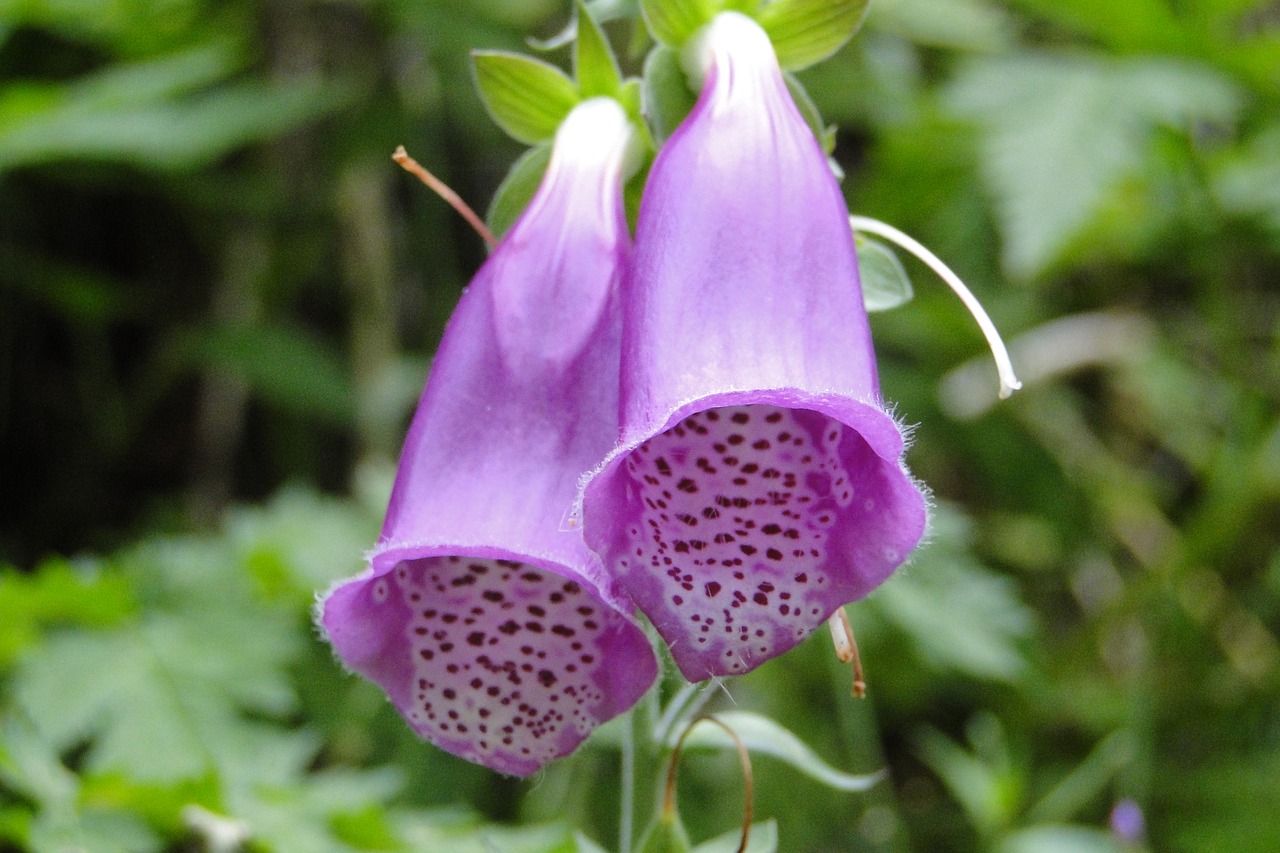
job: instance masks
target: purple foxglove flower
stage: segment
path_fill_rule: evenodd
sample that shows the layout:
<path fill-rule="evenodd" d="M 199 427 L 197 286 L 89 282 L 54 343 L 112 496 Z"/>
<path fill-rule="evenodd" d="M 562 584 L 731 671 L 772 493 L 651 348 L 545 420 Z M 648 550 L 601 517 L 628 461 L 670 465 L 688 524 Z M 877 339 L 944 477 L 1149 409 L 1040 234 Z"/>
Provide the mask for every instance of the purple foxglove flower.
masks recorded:
<path fill-rule="evenodd" d="M 565 520 L 576 496 L 578 479 L 609 451 L 617 437 L 619 338 L 617 289 L 632 251 L 620 193 L 630 130 L 622 109 L 613 100 L 594 99 L 577 106 L 560 127 L 546 176 L 528 208 L 477 274 L 450 320 L 405 444 L 384 525 L 368 571 L 335 587 L 322 604 L 321 624 L 344 664 L 380 685 L 416 733 L 449 752 L 505 773 L 524 776 L 574 749 L 595 726 L 632 706 L 656 678 L 656 661 L 645 636 L 604 585 L 599 561 Z"/>
<path fill-rule="evenodd" d="M 724 12 L 709 25 L 699 46 L 705 62 L 701 99 L 665 145 L 653 165 L 641 204 L 632 272 L 623 294 L 622 442 L 585 484 L 582 507 L 585 538 L 667 643 L 682 673 L 691 680 L 745 672 L 796 645 L 844 604 L 865 596 L 892 573 L 918 542 L 926 524 L 926 500 L 903 466 L 904 434 L 882 404 L 846 206 L 824 154 L 790 96 L 766 34 L 746 16 Z"/>

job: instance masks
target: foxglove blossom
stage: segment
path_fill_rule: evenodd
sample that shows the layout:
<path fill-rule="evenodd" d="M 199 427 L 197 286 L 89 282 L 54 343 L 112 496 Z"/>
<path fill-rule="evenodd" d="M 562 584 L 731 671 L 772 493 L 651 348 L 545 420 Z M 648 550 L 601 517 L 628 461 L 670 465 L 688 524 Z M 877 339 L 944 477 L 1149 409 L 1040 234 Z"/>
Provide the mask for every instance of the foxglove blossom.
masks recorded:
<path fill-rule="evenodd" d="M 631 131 L 622 109 L 611 99 L 592 99 L 574 108 L 557 133 L 549 169 L 531 204 L 474 278 L 450 321 L 405 444 L 384 526 L 366 573 L 336 586 L 322 604 L 321 624 L 345 665 L 380 685 L 416 732 L 449 752 L 509 774 L 526 775 L 574 749 L 594 726 L 629 708 L 656 678 L 656 663 L 645 636 L 601 582 L 601 564 L 566 521 L 581 474 L 599 462 L 617 439 L 618 288 L 632 251 L 620 194 Z"/>
<path fill-rule="evenodd" d="M 586 482 L 581 506 L 585 537 L 667 643 L 682 673 L 691 680 L 745 672 L 796 645 L 845 603 L 863 597 L 890 575 L 919 541 L 926 522 L 926 499 L 902 466 L 903 434 L 882 400 L 845 203 L 822 150 L 790 96 L 768 38 L 760 27 L 742 14 L 720 14 L 705 30 L 693 53 L 704 82 L 697 106 L 661 149 L 648 178 L 637 225 L 635 261 L 623 296 L 622 419 L 620 444 Z"/>

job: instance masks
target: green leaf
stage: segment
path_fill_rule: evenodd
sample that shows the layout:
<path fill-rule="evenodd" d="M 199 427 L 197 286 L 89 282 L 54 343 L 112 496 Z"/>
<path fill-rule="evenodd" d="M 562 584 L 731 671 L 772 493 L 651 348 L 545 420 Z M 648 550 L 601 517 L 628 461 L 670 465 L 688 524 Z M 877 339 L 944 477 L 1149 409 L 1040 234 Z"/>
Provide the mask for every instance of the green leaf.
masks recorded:
<path fill-rule="evenodd" d="M 6 816 L 0 811 L 0 839 L 9 836 L 34 853 L 80 850 L 108 853 L 135 853 L 158 850 L 160 845 L 138 815 L 116 808 L 106 808 L 88 801 L 78 778 L 61 763 L 52 745 L 28 721 L 8 715 L 0 723 L 0 784 L 30 800 L 34 808 L 13 812 L 7 821 L 13 826 L 5 827 Z"/>
<path fill-rule="evenodd" d="M 577 37 L 574 54 L 575 75 L 582 99 L 597 96 L 615 97 L 623 81 L 612 48 L 600 26 L 593 18 L 582 0 L 577 0 Z"/>
<path fill-rule="evenodd" d="M 769 819 L 752 825 L 745 853 L 775 853 L 778 848 L 778 832 L 776 820 Z M 693 853 L 736 853 L 739 849 L 741 834 L 740 829 L 734 829 L 701 844 L 694 849 Z"/>
<path fill-rule="evenodd" d="M 700 28 L 709 22 L 720 9 L 720 4 L 712 0 L 640 0 L 641 12 L 649 30 L 657 41 L 668 47 L 679 48 Z"/>
<path fill-rule="evenodd" d="M 486 221 L 495 237 L 501 238 L 515 222 L 532 199 L 545 173 L 551 157 L 551 144 L 537 145 L 525 152 L 513 165 L 496 192 L 486 214 Z"/>
<path fill-rule="evenodd" d="M 698 97 L 689 87 L 677 50 L 666 47 L 659 47 L 651 52 L 646 60 L 643 71 L 641 93 L 643 110 L 656 141 L 659 145 L 667 138 L 692 110 Z"/>
<path fill-rule="evenodd" d="M 226 523 L 225 539 L 230 546 L 231 558 L 252 577 L 259 592 L 268 600 L 286 599 L 306 607 L 317 590 L 326 588 L 338 579 L 355 574 L 364 567 L 363 551 L 377 536 L 378 521 L 376 516 L 360 512 L 352 503 L 324 497 L 305 489 L 290 486 L 274 497 L 267 507 L 244 507 L 233 510 Z"/>
<path fill-rule="evenodd" d="M 692 853 L 692 844 L 676 809 L 662 809 L 647 829 L 637 847 L 638 853 Z"/>
<path fill-rule="evenodd" d="M 783 69 L 796 70 L 810 66 L 832 55 L 852 37 L 860 27 L 868 6 L 868 0 L 774 0 L 761 8 L 757 19 L 770 38 Z"/>
<path fill-rule="evenodd" d="M 831 767 L 791 732 L 773 720 L 751 712 L 730 711 L 716 714 L 717 718 L 734 731 L 749 751 L 778 758 L 810 777 L 836 790 L 858 792 L 867 790 L 884 778 L 883 771 L 862 775 L 848 774 Z M 735 744 L 726 732 L 717 726 L 699 723 L 685 740 L 685 749 L 736 749 Z M 673 747 L 681 734 L 677 731 L 672 734 L 669 745 Z"/>
<path fill-rule="evenodd" d="M 103 572 L 85 563 L 75 564 L 61 558 L 54 558 L 40 565 L 34 573 L 24 574 L 5 569 L 0 570 L 0 668 L 7 667 L 24 648 L 38 640 L 42 631 L 49 627 L 61 625 L 105 626 L 119 622 L 134 612 L 137 605 L 126 581 L 118 575 Z"/>
<path fill-rule="evenodd" d="M 263 399 L 284 409 L 321 417 L 336 423 L 348 423 L 355 413 L 355 394 L 351 378 L 343 361 L 330 343 L 308 332 L 284 325 L 238 324 L 213 327 L 195 339 L 194 354 L 203 365 L 224 369 L 244 379 Z"/>
<path fill-rule="evenodd" d="M 255 843 L 273 851 L 305 850 L 309 853 L 352 853 L 356 850 L 379 849 L 406 850 L 397 830 L 391 823 L 383 805 L 393 797 L 402 786 L 398 773 L 390 768 L 373 771 L 335 769 L 311 773 L 288 785 L 240 785 L 228 799 L 229 812 L 249 826 Z M 366 840 L 371 836 L 385 838 L 395 846 L 370 847 L 357 842 L 363 836 Z"/>
<path fill-rule="evenodd" d="M 913 298 L 913 289 L 906 271 L 894 252 L 881 242 L 856 234 L 855 239 L 859 274 L 865 307 L 868 312 L 887 311 L 905 304 Z"/>
<path fill-rule="evenodd" d="M 526 825 L 511 827 L 480 823 L 475 816 L 454 811 L 440 812 L 419 812 L 406 814 L 401 813 L 397 822 L 410 851 L 447 851 L 451 853 L 572 853 L 580 842 L 566 826 L 560 824 Z"/>
<path fill-rule="evenodd" d="M 1034 630 L 1034 615 L 1019 598 L 1013 582 L 986 569 L 968 553 L 968 526 L 962 514 L 941 505 L 932 514 L 933 539 L 914 554 L 909 571 L 899 572 L 867 600 L 867 606 L 884 615 L 909 637 L 927 663 L 942 672 L 959 672 L 974 677 L 1012 682 L 1022 675 L 1027 664 L 1018 644 Z"/>
<path fill-rule="evenodd" d="M 209 601 L 182 613 L 153 612 L 141 622 L 109 632 L 75 632 L 56 637 L 22 657 L 15 680 L 14 696 L 44 736 L 60 751 L 89 739 L 86 766 L 93 770 L 120 770 L 141 779 L 174 780 L 202 775 L 238 743 L 247 743 L 241 732 L 262 727 L 243 718 L 242 711 L 273 715 L 288 713 L 295 703 L 285 668 L 298 648 L 290 622 L 281 622 L 247 610 L 241 603 Z"/>
<path fill-rule="evenodd" d="M 1066 820 L 1075 816 L 1101 795 L 1116 775 L 1131 766 L 1136 756 L 1132 735 L 1127 731 L 1121 730 L 1107 737 L 1063 779 L 1026 813 L 1026 819 L 1033 823 L 1046 823 Z"/>
<path fill-rule="evenodd" d="M 1237 110 L 1241 98 L 1233 84 L 1201 66 L 1161 59 L 1104 60 L 1100 58 L 1035 55 L 974 61 L 959 74 L 947 97 L 952 109 L 975 120 L 981 128 L 982 174 L 994 196 L 1004 242 L 1004 263 L 1011 274 L 1023 278 L 1037 276 L 1059 260 L 1074 238 L 1086 230 L 1123 179 L 1138 172 L 1158 126 L 1180 127 L 1196 121 L 1227 121 Z"/>
<path fill-rule="evenodd" d="M 1246 142 L 1237 147 L 1219 164 L 1213 179 L 1217 197 L 1222 206 L 1233 215 L 1255 220 L 1269 229 L 1276 245 L 1280 245 L 1280 124 L 1272 123 Z"/>
<path fill-rule="evenodd" d="M 231 74 L 238 60 L 223 47 L 204 47 L 145 62 L 117 66 L 70 83 L 21 85 L 0 93 L 0 169 L 73 158 L 131 162 L 145 168 L 178 171 L 202 166 L 248 143 L 278 135 L 337 107 L 346 97 L 332 87 L 313 82 L 279 85 L 254 81 L 221 85 L 195 93 L 190 92 Z"/>
<path fill-rule="evenodd" d="M 1120 853 L 1124 850 L 1114 837 L 1103 831 L 1091 828 L 1075 826 L 1038 826 L 1020 830 L 1006 837 L 995 849 L 997 853 Z"/>
<path fill-rule="evenodd" d="M 607 849 L 598 844 L 580 832 L 574 832 L 574 841 L 575 846 L 574 853 L 608 853 Z"/>
<path fill-rule="evenodd" d="M 938 776 L 955 799 L 960 802 L 973 825 L 984 834 L 995 832 L 1009 820 L 1011 810 L 1005 792 L 1001 769 L 990 766 L 980 758 L 935 730 L 926 730 L 919 737 L 919 750 L 921 758 Z"/>
<path fill-rule="evenodd" d="M 1083 33 L 1124 51 L 1158 53 L 1195 52 L 1196 34 L 1184 27 L 1168 0 L 1075 0 L 1065 3 L 1055 0 L 1017 0 L 1011 5 L 1023 7 L 1036 15 Z M 1195 21 L 1196 17 L 1188 17 L 1187 21 Z"/>
<path fill-rule="evenodd" d="M 478 88 L 486 107 L 494 121 L 510 136 L 529 145 L 550 140 L 561 122 L 580 100 L 577 86 L 559 69 L 542 61 L 518 54 L 489 51 L 475 51 L 472 55 Z"/>
<path fill-rule="evenodd" d="M 877 0 L 869 5 L 867 20 L 873 29 L 887 31 L 915 43 L 963 50 L 994 52 L 1005 50 L 1015 40 L 1016 30 L 1012 19 L 1003 9 L 984 0 L 951 0 L 941 3 L 930 0 Z"/>

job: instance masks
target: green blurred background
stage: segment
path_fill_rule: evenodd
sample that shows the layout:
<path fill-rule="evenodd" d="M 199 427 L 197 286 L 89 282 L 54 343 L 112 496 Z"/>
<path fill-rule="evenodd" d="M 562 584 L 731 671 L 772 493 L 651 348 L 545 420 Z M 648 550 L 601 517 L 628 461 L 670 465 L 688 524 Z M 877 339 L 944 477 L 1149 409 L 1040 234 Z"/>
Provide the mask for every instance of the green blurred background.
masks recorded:
<path fill-rule="evenodd" d="M 520 150 L 488 121 L 469 77 L 470 48 L 530 50 L 525 38 L 554 36 L 572 16 L 564 0 L 0 0 L 0 851 L 574 851 L 571 828 L 616 848 L 618 756 L 609 732 L 528 784 L 507 780 L 417 743 L 374 688 L 341 674 L 309 624 L 314 591 L 359 569 L 376 533 L 401 437 L 444 323 L 485 247 L 451 211 L 389 162 L 398 143 L 482 210 Z M 851 210 L 891 222 L 927 243 L 969 282 L 1009 337 L 1027 388 L 1000 404 L 981 336 L 956 300 L 914 260 L 915 301 L 872 319 L 886 395 L 917 430 L 908 461 L 938 501 L 931 543 L 883 589 L 850 609 L 868 669 L 870 698 L 856 702 L 824 636 L 728 685 L 713 703 L 772 715 L 836 768 L 892 775 L 865 795 L 831 791 L 767 756 L 756 760 L 757 816 L 777 818 L 783 851 L 1100 851 L 1125 848 L 1107 825 L 1113 806 L 1130 799 L 1144 810 L 1147 835 L 1127 849 L 1280 851 L 1280 266 L 1280 5 L 1239 0 L 874 0 L 864 30 L 834 58 L 800 75 L 837 137 Z M 736 757 L 706 752 L 683 766 L 681 806 L 695 840 L 733 830 L 741 803 Z M 624 57 L 633 32 L 625 18 L 607 26 Z"/>

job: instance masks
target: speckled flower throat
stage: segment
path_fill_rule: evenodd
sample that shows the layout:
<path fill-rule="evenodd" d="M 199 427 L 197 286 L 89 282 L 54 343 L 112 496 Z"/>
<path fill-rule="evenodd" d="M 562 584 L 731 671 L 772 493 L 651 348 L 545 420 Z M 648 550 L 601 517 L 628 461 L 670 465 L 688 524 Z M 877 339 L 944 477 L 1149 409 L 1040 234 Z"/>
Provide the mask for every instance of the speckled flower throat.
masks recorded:
<path fill-rule="evenodd" d="M 711 409 L 692 415 L 641 445 L 626 458 L 625 466 L 642 508 L 627 530 L 630 548 L 619 567 L 638 603 L 671 646 L 693 645 L 703 660 L 717 659 L 716 671 L 743 672 L 795 645 L 830 615 L 827 561 L 832 530 L 845 516 L 875 510 L 874 498 L 864 498 L 858 507 L 849 468 L 866 452 L 865 441 L 841 424 L 816 412 L 759 405 Z"/>
<path fill-rule="evenodd" d="M 608 687 L 605 658 L 609 635 L 626 629 L 624 619 L 577 582 L 519 562 L 453 557 L 402 562 L 373 588 L 374 601 L 407 607 L 406 638 L 411 650 L 414 692 L 406 717 L 420 735 L 480 764 L 497 761 L 509 767 L 540 766 L 573 746 L 593 728 Z"/>

